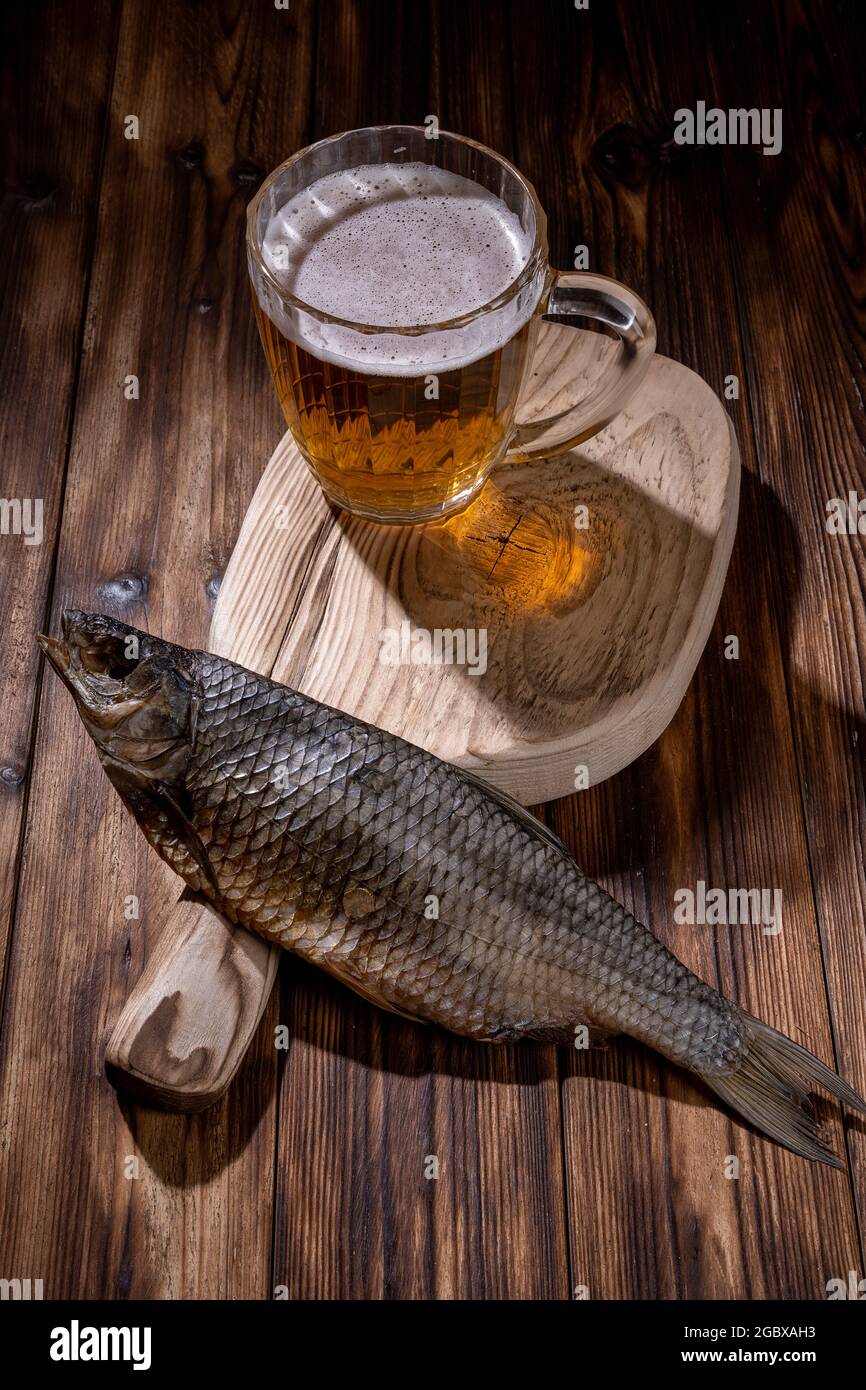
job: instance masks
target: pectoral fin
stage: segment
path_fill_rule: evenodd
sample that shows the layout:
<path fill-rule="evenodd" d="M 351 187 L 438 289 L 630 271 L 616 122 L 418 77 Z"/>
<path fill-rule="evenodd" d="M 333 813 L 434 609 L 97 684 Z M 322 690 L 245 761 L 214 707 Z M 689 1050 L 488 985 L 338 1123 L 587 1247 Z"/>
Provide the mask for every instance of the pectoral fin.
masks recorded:
<path fill-rule="evenodd" d="M 215 872 L 199 835 L 172 791 L 163 782 L 145 782 L 140 785 L 126 788 L 119 793 L 138 821 L 144 826 L 158 818 L 162 821 L 169 835 L 184 848 L 215 891 L 219 890 Z"/>
<path fill-rule="evenodd" d="M 330 959 L 324 959 L 316 962 L 322 968 L 367 1001 L 383 1010 L 414 1023 L 427 1023 L 424 1018 L 401 1009 L 386 1000 L 371 986 L 364 983 L 345 969 L 342 963 L 336 963 Z"/>

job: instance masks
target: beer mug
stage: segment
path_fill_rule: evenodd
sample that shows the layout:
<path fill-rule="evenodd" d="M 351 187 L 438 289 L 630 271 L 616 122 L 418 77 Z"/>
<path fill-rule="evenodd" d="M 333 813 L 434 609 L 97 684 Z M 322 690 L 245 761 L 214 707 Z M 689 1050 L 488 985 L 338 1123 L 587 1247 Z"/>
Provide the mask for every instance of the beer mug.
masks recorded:
<path fill-rule="evenodd" d="M 260 335 L 287 423 L 302 456 L 330 500 L 353 514 L 381 523 L 428 523 L 460 510 L 473 499 L 497 463 L 536 460 L 568 450 L 609 424 L 642 380 L 655 347 L 655 321 L 641 298 L 613 279 L 586 272 L 558 272 L 549 268 L 545 215 L 532 186 L 510 162 L 470 139 L 422 127 L 386 126 L 352 131 L 319 141 L 290 158 L 267 178 L 248 207 L 247 256 Z M 562 323 L 590 318 L 614 331 L 620 345 L 583 398 L 540 420 L 515 418 L 541 318 Z"/>

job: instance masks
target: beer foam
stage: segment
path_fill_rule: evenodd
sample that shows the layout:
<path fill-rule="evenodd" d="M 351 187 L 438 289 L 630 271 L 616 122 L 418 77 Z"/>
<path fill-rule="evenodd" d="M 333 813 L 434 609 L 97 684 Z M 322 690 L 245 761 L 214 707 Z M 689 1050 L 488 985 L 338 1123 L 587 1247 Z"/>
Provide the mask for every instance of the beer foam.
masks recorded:
<path fill-rule="evenodd" d="M 284 289 L 311 308 L 357 324 L 383 329 L 440 324 L 483 307 L 512 285 L 526 265 L 533 249 L 534 229 L 527 229 L 497 196 L 470 179 L 422 162 L 364 165 L 326 175 L 288 200 L 269 220 L 261 251 L 271 274 Z M 368 333 L 318 320 L 313 315 L 281 307 L 259 289 L 262 308 L 288 337 L 326 360 L 376 374 L 401 376 L 456 369 L 503 346 L 531 316 L 540 297 L 544 275 L 543 267 L 526 287 L 497 309 L 460 328 L 403 335 L 386 332 Z"/>

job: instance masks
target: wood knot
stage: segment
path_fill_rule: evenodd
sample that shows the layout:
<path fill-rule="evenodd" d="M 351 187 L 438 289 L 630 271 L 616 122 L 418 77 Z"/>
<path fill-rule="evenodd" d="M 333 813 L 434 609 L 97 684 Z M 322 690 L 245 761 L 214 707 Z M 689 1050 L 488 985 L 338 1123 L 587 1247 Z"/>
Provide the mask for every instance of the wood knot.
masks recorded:
<path fill-rule="evenodd" d="M 27 178 L 22 184 L 18 192 L 19 199 L 31 210 L 40 210 L 48 208 L 55 202 L 60 186 L 57 180 L 52 178 L 48 175 L 37 173 Z"/>
<path fill-rule="evenodd" d="M 658 160 L 658 146 L 634 128 L 623 124 L 619 124 L 606 131 L 596 142 L 592 151 L 592 162 L 602 178 L 611 179 L 630 188 L 637 188 L 646 181 L 650 165 Z"/>
<path fill-rule="evenodd" d="M 105 581 L 99 588 L 98 592 L 100 598 L 121 605 L 137 601 L 145 597 L 149 586 L 147 576 L 129 572 L 125 572 Z"/>
<path fill-rule="evenodd" d="M 174 152 L 174 157 L 177 163 L 183 168 L 190 171 L 197 169 L 204 163 L 205 151 L 203 145 L 197 141 L 192 141 Z"/>
<path fill-rule="evenodd" d="M 247 159 L 239 162 L 232 171 L 232 176 L 239 188 L 257 188 L 263 179 L 265 173 L 251 160 Z"/>
<path fill-rule="evenodd" d="M 843 128 L 845 136 L 856 147 L 861 148 L 866 146 L 866 123 L 862 119 L 855 117 L 851 117 L 845 124 Z"/>
<path fill-rule="evenodd" d="M 222 575 L 218 573 L 214 573 L 207 582 L 206 587 L 206 592 L 209 599 L 215 600 L 219 593 L 222 581 Z"/>
<path fill-rule="evenodd" d="M 0 783 L 3 787 L 13 790 L 18 787 L 23 783 L 25 775 L 25 771 L 23 767 L 12 765 L 7 765 L 0 768 Z"/>

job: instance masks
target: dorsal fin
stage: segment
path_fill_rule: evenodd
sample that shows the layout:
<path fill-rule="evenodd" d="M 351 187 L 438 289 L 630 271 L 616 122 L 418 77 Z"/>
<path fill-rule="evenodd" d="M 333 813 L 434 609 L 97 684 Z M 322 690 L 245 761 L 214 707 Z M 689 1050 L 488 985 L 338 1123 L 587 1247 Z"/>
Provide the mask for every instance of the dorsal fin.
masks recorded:
<path fill-rule="evenodd" d="M 462 777 L 471 782 L 504 809 L 509 811 L 549 845 L 572 862 L 573 857 L 561 839 L 546 825 L 536 817 L 504 790 L 488 782 L 473 772 L 460 767 L 456 769 Z"/>

